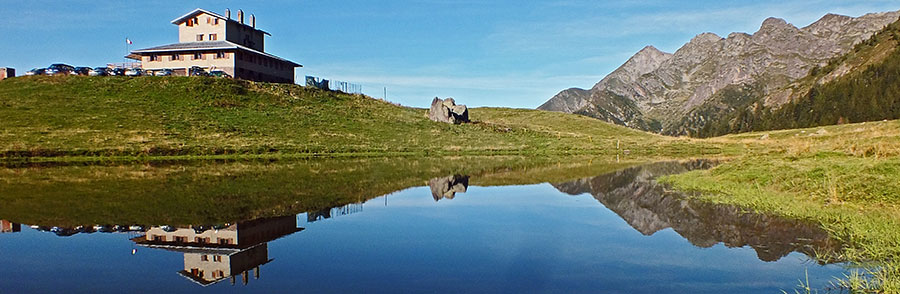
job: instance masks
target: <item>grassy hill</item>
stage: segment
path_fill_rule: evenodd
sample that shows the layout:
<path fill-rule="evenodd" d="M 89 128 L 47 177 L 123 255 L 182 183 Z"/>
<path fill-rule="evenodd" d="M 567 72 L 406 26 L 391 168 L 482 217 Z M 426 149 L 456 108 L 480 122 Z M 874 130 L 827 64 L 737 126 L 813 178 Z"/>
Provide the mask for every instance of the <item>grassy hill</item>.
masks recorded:
<path fill-rule="evenodd" d="M 56 77 L 36 76 L 14 78 L 0 82 L 0 157 L 119 156 L 143 156 L 261 154 L 437 154 L 614 153 L 617 140 L 621 147 L 640 154 L 691 154 L 696 152 L 687 141 L 645 133 L 579 116 L 534 110 L 495 108 L 478 108 L 469 110 L 473 124 L 453 125 L 432 122 L 425 117 L 426 110 L 399 106 L 365 96 L 332 92 L 292 85 L 257 83 L 226 79 L 175 77 Z M 712 146 L 703 152 L 719 152 Z"/>

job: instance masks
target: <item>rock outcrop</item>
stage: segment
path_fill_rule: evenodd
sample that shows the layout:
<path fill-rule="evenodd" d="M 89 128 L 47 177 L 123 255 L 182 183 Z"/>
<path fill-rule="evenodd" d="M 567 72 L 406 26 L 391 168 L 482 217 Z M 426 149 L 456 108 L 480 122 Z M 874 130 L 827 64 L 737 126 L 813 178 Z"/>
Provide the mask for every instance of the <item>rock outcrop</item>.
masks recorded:
<path fill-rule="evenodd" d="M 672 54 L 659 51 L 651 46 L 645 47 L 589 90 L 574 88 L 563 90 L 537 109 L 581 114 L 630 127 L 671 135 L 693 135 L 708 122 L 736 109 L 764 100 L 768 103 L 784 103 L 786 99 L 764 99 L 770 94 L 807 75 L 813 68 L 825 65 L 830 59 L 848 53 L 854 46 L 889 24 L 898 20 L 900 12 L 870 13 L 857 18 L 830 14 L 804 28 L 798 28 L 782 19 L 770 18 L 765 20 L 758 31 L 752 34 L 733 33 L 724 38 L 711 33 L 701 33 Z"/>
<path fill-rule="evenodd" d="M 435 97 L 428 113 L 428 118 L 434 121 L 456 124 L 469 122 L 468 111 L 466 105 L 456 105 L 453 98 L 442 99 Z"/>

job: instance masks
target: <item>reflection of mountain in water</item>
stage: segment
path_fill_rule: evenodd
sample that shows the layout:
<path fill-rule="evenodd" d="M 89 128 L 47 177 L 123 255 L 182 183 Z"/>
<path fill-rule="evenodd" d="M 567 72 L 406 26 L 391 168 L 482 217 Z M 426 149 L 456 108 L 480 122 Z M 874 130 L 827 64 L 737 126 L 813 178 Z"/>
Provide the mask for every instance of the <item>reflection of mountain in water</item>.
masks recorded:
<path fill-rule="evenodd" d="M 711 204 L 687 199 L 683 195 L 665 190 L 664 186 L 653 181 L 655 177 L 711 167 L 708 161 L 692 161 L 680 163 L 657 163 L 623 170 L 595 177 L 554 185 L 559 191 L 573 195 L 589 193 L 596 199 L 621 217 L 631 226 L 644 235 L 651 235 L 660 230 L 671 228 L 697 247 L 710 247 L 720 242 L 730 247 L 741 247 L 749 245 L 756 250 L 760 261 L 775 261 L 794 251 L 801 252 L 813 257 L 816 253 L 833 252 L 841 246 L 829 237 L 826 232 L 814 224 L 761 214 L 747 213 L 733 206 Z"/>
<path fill-rule="evenodd" d="M 231 278 L 231 283 L 235 284 L 236 276 L 241 275 L 244 284 L 249 283 L 249 271 L 253 271 L 254 276 L 258 279 L 260 274 L 260 266 L 271 261 L 268 257 L 268 242 L 301 230 L 297 225 L 295 216 L 280 217 L 260 219 L 228 225 L 220 228 L 192 227 L 175 228 L 166 226 L 152 227 L 146 231 L 146 235 L 131 239 L 136 243 L 143 246 L 184 253 L 184 268 L 179 274 L 201 285 L 206 286 Z"/>

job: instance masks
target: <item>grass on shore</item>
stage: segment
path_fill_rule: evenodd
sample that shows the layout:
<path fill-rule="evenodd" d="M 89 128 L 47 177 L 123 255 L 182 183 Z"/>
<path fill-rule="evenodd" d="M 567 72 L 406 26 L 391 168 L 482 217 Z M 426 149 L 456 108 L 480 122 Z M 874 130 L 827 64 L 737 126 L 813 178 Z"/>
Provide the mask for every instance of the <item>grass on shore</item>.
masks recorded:
<path fill-rule="evenodd" d="M 817 222 L 832 235 L 847 245 L 844 252 L 837 256 L 821 256 L 821 258 L 849 261 L 871 266 L 872 272 L 861 274 L 855 272 L 842 282 L 842 286 L 864 293 L 900 293 L 900 229 L 900 174 L 900 121 L 885 121 L 797 130 L 790 130 L 732 135 L 711 139 L 723 143 L 743 144 L 749 153 L 709 170 L 692 172 L 666 177 L 662 180 L 678 189 L 701 192 L 699 198 L 711 202 L 735 205 L 750 210 Z"/>
<path fill-rule="evenodd" d="M 723 153 L 722 146 L 690 144 L 690 139 L 669 138 L 602 122 L 586 117 L 543 111 L 501 108 L 475 108 L 470 110 L 471 124 L 449 125 L 427 120 L 425 109 L 403 107 L 361 95 L 344 94 L 292 85 L 260 83 L 227 79 L 178 77 L 125 77 L 36 76 L 9 79 L 0 82 L 0 151 L 0 157 L 50 161 L 70 157 L 204 156 L 215 155 L 240 156 L 266 154 L 286 155 L 373 154 L 459 155 L 522 154 L 615 154 L 616 144 L 634 154 L 686 156 L 703 153 Z"/>

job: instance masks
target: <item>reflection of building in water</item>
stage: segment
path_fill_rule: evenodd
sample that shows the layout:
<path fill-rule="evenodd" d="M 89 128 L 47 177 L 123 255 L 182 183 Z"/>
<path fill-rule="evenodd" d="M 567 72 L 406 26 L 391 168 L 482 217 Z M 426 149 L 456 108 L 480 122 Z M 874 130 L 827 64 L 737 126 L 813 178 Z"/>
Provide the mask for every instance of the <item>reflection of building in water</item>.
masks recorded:
<path fill-rule="evenodd" d="M 428 183 L 435 201 L 439 201 L 441 199 L 453 199 L 456 193 L 464 193 L 467 191 L 469 176 L 457 175 L 434 178 L 428 181 Z"/>
<path fill-rule="evenodd" d="M 13 223 L 9 221 L 5 220 L 0 220 L 0 233 L 7 233 L 20 232 L 21 230 L 21 225 L 17 223 Z"/>
<path fill-rule="evenodd" d="M 271 261 L 268 257 L 267 242 L 274 240 L 301 230 L 297 225 L 294 215 L 274 218 L 259 219 L 230 225 L 220 228 L 192 228 L 151 227 L 144 236 L 131 239 L 137 244 L 148 247 L 180 252 L 184 253 L 184 269 L 178 273 L 203 286 L 216 283 L 229 278 L 234 285 L 237 275 L 241 275 L 245 285 L 249 280 L 249 271 L 253 270 L 255 278 L 259 278 L 260 266 Z"/>
<path fill-rule="evenodd" d="M 334 216 L 342 216 L 357 213 L 363 211 L 363 203 L 352 203 L 342 206 L 336 207 L 323 209 L 318 211 L 308 212 L 307 215 L 307 221 L 309 223 L 321 220 L 328 219 Z"/>

